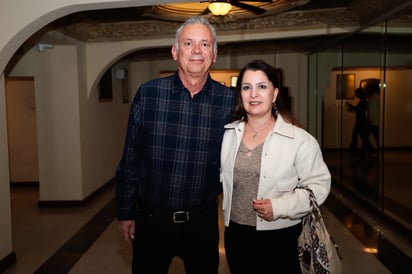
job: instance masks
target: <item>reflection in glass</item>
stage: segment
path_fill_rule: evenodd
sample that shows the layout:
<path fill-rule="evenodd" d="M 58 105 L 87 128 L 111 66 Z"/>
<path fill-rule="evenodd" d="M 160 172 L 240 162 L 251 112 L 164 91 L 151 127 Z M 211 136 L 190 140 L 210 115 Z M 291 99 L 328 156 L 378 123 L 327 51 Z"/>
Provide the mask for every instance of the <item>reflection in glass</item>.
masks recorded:
<path fill-rule="evenodd" d="M 410 230 L 412 226 L 412 188 L 410 184 L 409 174 L 412 169 L 412 132 L 409 128 L 412 120 L 412 61 L 412 25 L 401 25 L 398 20 L 393 20 L 376 25 L 352 35 L 332 46 L 309 56 L 310 67 L 315 69 L 310 72 L 312 79 L 316 79 L 311 87 L 317 90 L 320 95 L 315 104 L 309 104 L 310 115 L 320 115 L 308 118 L 321 123 L 322 146 L 325 158 L 331 170 L 335 184 L 351 192 L 353 196 L 373 207 L 382 214 Z M 368 123 L 368 140 L 374 149 L 362 150 L 358 144 L 357 150 L 349 149 L 355 122 L 355 115 L 346 109 L 348 105 L 356 105 L 359 99 L 354 96 L 356 88 L 361 88 L 367 98 L 367 108 L 365 112 Z M 317 111 L 320 107 L 322 111 Z"/>

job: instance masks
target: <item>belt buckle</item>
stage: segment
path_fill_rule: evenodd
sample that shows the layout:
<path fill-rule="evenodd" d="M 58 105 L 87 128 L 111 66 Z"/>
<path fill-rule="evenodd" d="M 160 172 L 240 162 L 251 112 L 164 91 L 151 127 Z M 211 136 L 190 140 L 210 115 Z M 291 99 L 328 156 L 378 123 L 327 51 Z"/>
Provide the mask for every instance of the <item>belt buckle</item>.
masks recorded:
<path fill-rule="evenodd" d="M 175 223 L 183 223 L 189 221 L 189 213 L 186 211 L 177 211 L 172 214 L 174 224 Z"/>

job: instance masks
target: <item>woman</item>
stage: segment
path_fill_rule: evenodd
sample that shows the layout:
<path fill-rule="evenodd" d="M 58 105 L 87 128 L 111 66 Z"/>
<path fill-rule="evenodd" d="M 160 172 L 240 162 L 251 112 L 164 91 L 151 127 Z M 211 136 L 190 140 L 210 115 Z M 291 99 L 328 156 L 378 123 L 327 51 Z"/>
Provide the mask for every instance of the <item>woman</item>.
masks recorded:
<path fill-rule="evenodd" d="M 235 90 L 236 102 L 232 123 L 227 124 L 222 146 L 221 161 L 221 178 L 223 185 L 223 214 L 225 227 L 225 247 L 227 261 L 232 274 L 243 273 L 300 273 L 297 249 L 297 239 L 301 231 L 301 218 L 310 211 L 309 194 L 307 190 L 295 188 L 299 185 L 308 186 L 313 190 L 319 204 L 324 202 L 330 190 L 331 177 L 327 167 L 323 160 L 319 145 L 315 139 L 303 129 L 292 124 L 292 118 L 287 112 L 279 92 L 281 85 L 279 71 L 262 61 L 253 61 L 245 66 L 240 72 Z"/>

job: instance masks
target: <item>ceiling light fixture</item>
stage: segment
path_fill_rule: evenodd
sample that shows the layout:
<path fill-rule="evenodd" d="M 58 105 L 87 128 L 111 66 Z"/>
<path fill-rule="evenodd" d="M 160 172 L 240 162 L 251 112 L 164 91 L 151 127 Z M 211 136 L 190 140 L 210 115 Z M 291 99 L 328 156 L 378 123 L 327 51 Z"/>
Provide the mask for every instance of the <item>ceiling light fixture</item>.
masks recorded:
<path fill-rule="evenodd" d="M 217 16 L 219 15 L 223 16 L 227 14 L 228 14 L 232 7 L 229 1 L 223 0 L 218 0 L 216 1 L 210 1 L 212 2 L 208 5 L 208 9 L 212 12 L 212 14 Z"/>

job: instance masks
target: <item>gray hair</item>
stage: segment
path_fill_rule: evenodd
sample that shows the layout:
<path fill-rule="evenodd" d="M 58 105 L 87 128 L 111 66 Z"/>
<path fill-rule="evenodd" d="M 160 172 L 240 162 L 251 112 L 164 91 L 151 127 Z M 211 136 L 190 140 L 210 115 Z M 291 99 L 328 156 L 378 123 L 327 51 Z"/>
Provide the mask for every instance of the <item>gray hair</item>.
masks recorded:
<path fill-rule="evenodd" d="M 194 24 L 202 24 L 209 28 L 213 36 L 213 48 L 215 55 L 217 52 L 217 38 L 216 31 L 214 27 L 208 20 L 203 17 L 192 17 L 188 19 L 176 30 L 175 41 L 175 45 L 174 45 L 177 51 L 178 51 L 178 44 L 180 35 L 183 28 L 189 25 Z"/>

